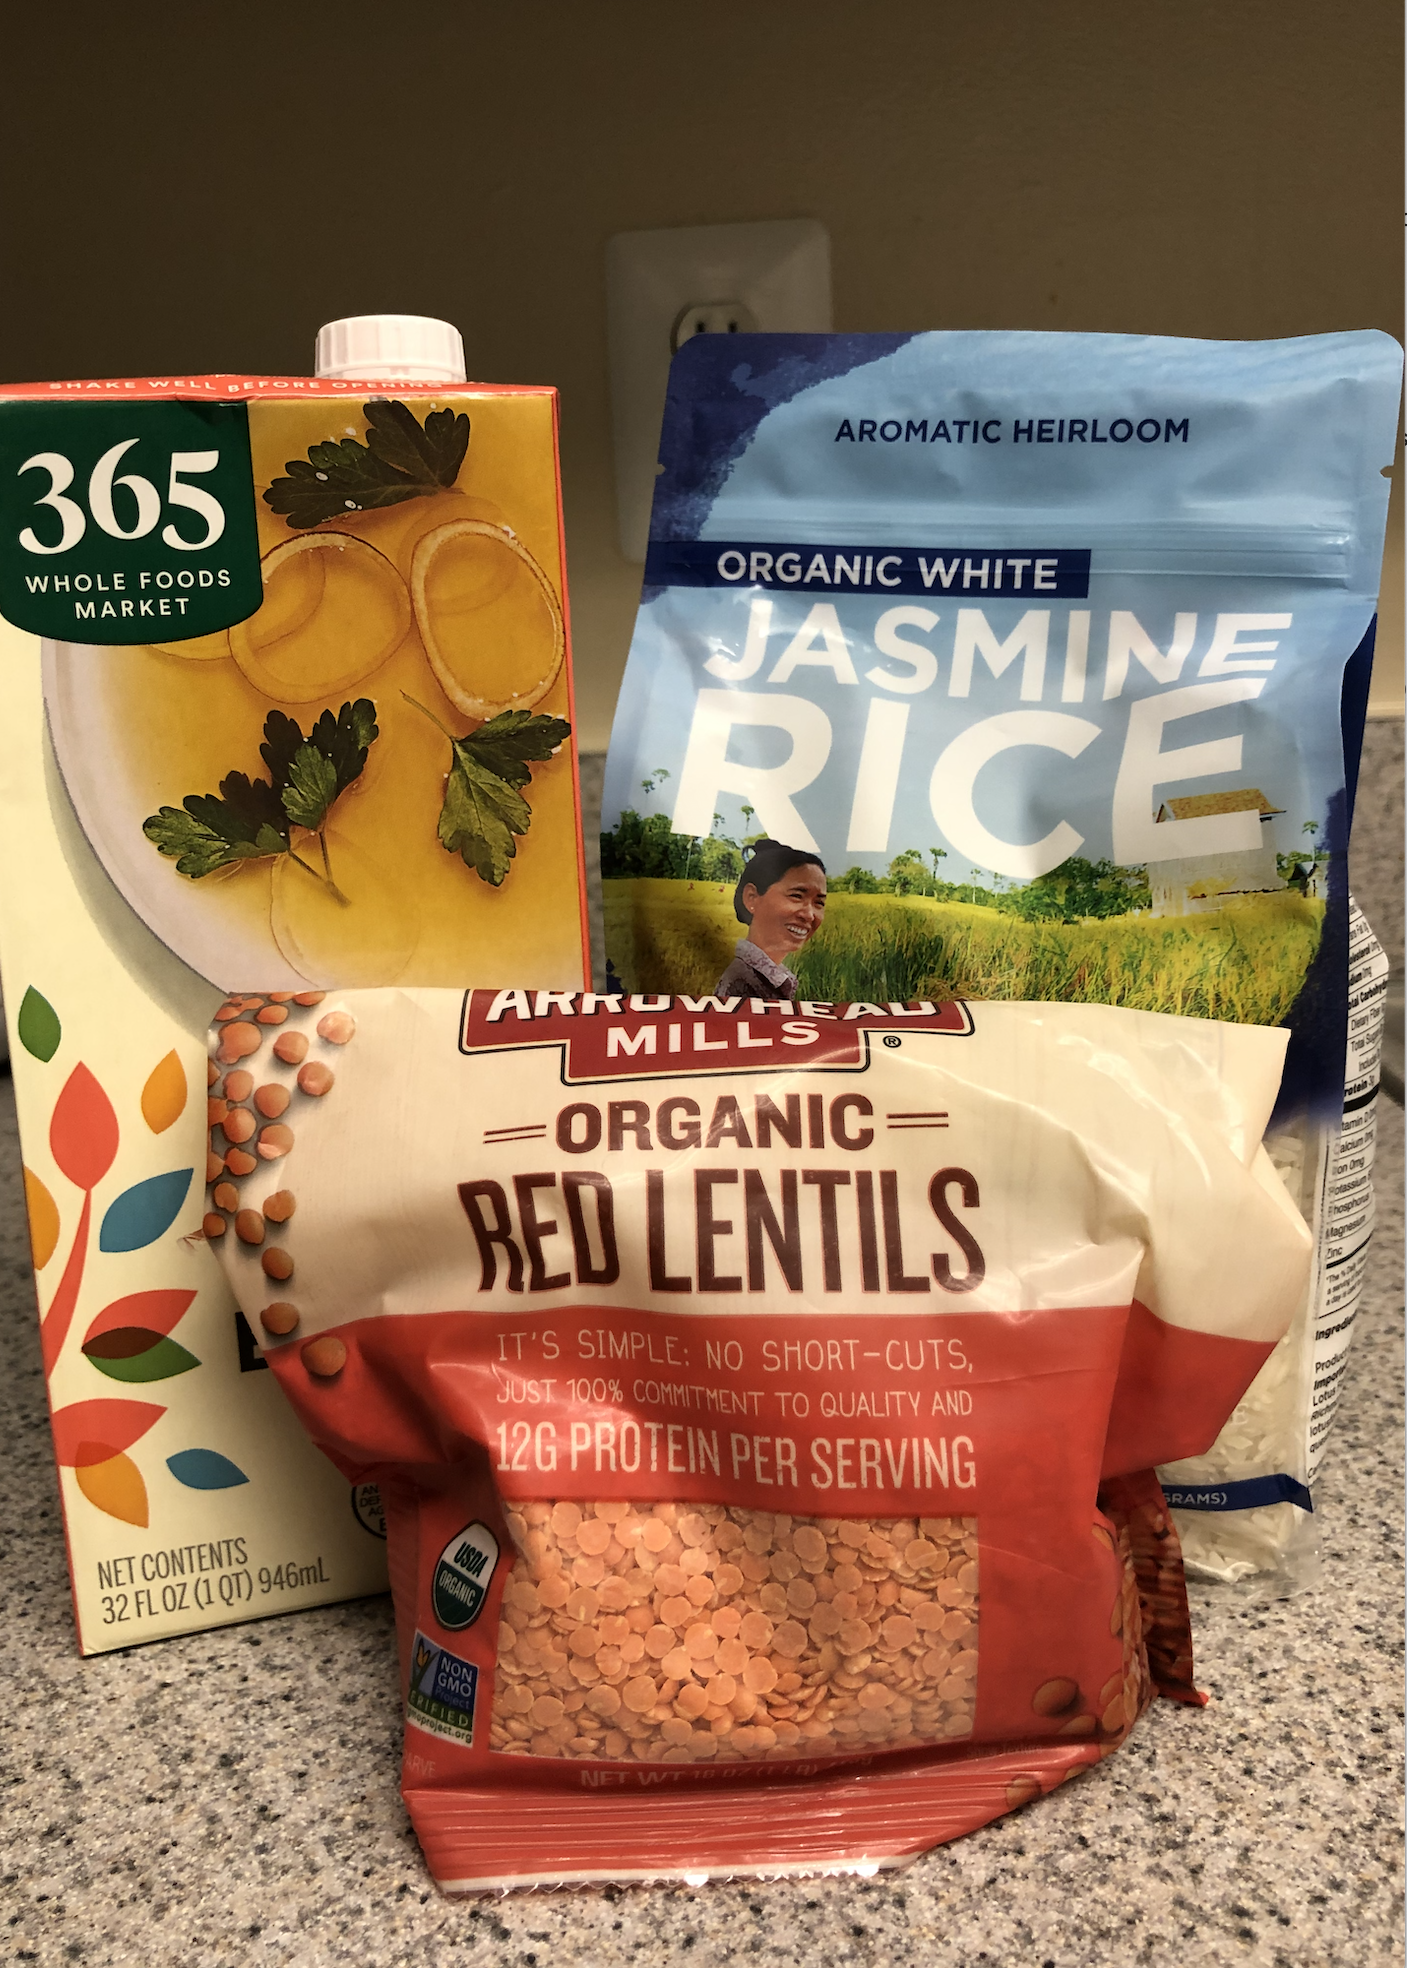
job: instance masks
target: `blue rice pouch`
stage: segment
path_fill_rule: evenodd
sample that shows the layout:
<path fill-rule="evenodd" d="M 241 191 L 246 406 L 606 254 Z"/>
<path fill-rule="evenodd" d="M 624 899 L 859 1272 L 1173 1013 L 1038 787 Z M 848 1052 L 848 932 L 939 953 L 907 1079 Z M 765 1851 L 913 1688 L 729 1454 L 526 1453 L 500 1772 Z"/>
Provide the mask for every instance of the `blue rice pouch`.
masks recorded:
<path fill-rule="evenodd" d="M 1286 1073 L 1266 1145 L 1316 1236 L 1314 1280 L 1301 1314 L 1208 1454 L 1161 1471 L 1192 1570 L 1284 1592 L 1314 1579 L 1312 1490 L 1342 1380 L 1373 1222 L 1371 1163 L 1386 958 L 1348 893 L 1347 848 L 1371 663 L 1403 351 L 1377 331 L 1239 344 L 1134 336 L 965 331 L 916 334 L 698 337 L 681 348 L 670 373 L 644 589 L 607 760 L 601 840 L 609 991 L 731 997 L 802 1009 L 992 998 L 1097 1002 L 1290 1028 Z"/>

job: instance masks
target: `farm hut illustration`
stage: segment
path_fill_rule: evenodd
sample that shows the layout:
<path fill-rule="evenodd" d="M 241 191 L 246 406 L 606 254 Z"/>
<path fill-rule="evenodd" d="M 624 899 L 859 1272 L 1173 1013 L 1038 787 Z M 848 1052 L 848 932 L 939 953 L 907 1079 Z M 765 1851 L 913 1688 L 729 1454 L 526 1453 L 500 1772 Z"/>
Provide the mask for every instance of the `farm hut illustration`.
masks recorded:
<path fill-rule="evenodd" d="M 1307 896 L 1319 895 L 1318 867 L 1312 855 L 1287 878 L 1280 872 L 1273 822 L 1284 810 L 1273 807 L 1260 789 L 1252 788 L 1168 799 L 1160 806 L 1156 818 L 1159 823 L 1241 812 L 1259 812 L 1262 838 L 1258 847 L 1223 853 L 1148 861 L 1148 875 L 1152 917 L 1173 917 L 1217 910 L 1244 896 L 1281 891 L 1291 884 Z"/>

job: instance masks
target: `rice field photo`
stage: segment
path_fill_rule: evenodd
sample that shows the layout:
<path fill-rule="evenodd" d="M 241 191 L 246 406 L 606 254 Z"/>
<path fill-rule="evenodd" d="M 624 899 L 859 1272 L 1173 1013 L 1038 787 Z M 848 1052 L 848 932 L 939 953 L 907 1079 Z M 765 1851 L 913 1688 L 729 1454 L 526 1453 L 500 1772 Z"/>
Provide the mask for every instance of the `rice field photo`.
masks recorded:
<path fill-rule="evenodd" d="M 1103 1003 L 1154 1011 L 1274 1026 L 1286 1020 L 1320 941 L 1325 903 L 1292 888 L 1237 898 L 1219 909 L 1163 918 L 1138 912 L 1080 921 L 1034 921 L 980 904 L 914 895 L 831 893 L 824 926 L 800 953 L 796 965 L 804 996 L 817 1001 L 901 1001 L 955 997 Z M 632 877 L 604 880 L 606 943 L 615 976 L 624 990 L 712 993 L 742 931 L 733 913 L 733 882 Z"/>

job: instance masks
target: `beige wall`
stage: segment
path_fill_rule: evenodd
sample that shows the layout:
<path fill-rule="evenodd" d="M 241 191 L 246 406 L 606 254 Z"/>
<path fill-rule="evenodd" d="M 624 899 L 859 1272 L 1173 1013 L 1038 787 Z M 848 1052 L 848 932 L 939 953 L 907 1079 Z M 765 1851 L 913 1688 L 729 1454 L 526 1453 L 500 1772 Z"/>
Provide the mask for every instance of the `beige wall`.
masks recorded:
<path fill-rule="evenodd" d="M 837 327 L 853 329 L 1020 326 L 1255 338 L 1370 325 L 1401 335 L 1400 185 L 1402 33 L 1397 0 L 1328 8 L 1319 0 L 1116 0 L 975 7 L 948 0 L 719 0 L 703 8 L 597 0 L 492 9 L 472 2 L 400 8 L 343 0 L 335 8 L 137 9 L 28 19 L 7 29 L 5 312 L 0 321 L 0 375 L 16 378 L 220 369 L 305 371 L 321 319 L 379 308 L 443 314 L 463 327 L 473 376 L 560 384 L 582 741 L 604 745 L 639 585 L 615 547 L 604 331 L 603 243 L 622 228 L 815 215 L 832 232 Z M 1378 701 L 1401 708 L 1401 546 L 1382 638 Z"/>

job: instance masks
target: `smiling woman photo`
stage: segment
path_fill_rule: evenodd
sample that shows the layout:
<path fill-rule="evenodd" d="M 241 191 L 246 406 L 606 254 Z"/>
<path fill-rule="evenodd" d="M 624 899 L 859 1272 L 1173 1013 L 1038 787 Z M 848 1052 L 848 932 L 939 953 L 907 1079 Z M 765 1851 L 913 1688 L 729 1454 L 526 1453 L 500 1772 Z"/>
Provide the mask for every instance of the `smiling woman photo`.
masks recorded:
<path fill-rule="evenodd" d="M 717 984 L 717 994 L 787 1002 L 795 997 L 800 985 L 788 964 L 823 924 L 826 899 L 826 872 L 818 855 L 765 838 L 753 844 L 734 894 L 735 915 L 749 930 L 736 944 L 734 958 Z"/>

